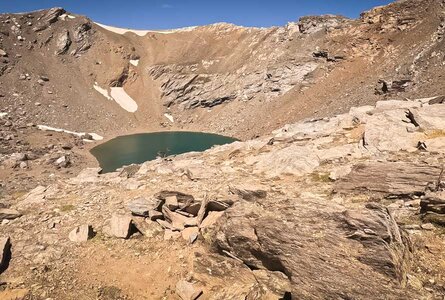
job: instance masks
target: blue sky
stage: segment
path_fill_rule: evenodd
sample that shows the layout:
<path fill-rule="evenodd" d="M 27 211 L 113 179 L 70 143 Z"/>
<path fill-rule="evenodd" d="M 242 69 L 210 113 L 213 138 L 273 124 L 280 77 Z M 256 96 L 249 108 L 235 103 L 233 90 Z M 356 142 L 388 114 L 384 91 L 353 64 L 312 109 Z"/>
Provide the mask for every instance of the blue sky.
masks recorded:
<path fill-rule="evenodd" d="M 218 22 L 230 22 L 238 25 L 266 27 L 277 25 L 283 25 L 290 21 L 294 21 L 304 15 L 316 15 L 329 13 L 342 15 L 354 18 L 358 17 L 360 12 L 379 5 L 383 5 L 393 1 L 387 0 L 224 0 L 220 1 L 212 0 L 134 0 L 130 1 L 114 0 L 0 0 L 0 13 L 11 12 L 21 12 L 51 7 L 60 6 L 73 13 L 86 15 L 97 22 L 120 27 L 139 29 L 166 29 L 197 25 L 203 25 Z"/>

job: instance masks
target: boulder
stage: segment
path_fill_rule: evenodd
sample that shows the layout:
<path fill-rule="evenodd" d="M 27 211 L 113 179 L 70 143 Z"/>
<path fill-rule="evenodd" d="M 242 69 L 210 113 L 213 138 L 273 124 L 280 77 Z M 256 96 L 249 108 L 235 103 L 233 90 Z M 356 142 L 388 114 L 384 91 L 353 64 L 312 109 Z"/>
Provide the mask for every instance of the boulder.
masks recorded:
<path fill-rule="evenodd" d="M 0 208 L 0 221 L 5 219 L 8 220 L 12 220 L 21 217 L 22 215 L 19 211 L 12 209 L 4 208 Z"/>
<path fill-rule="evenodd" d="M 93 229 L 91 225 L 81 225 L 72 230 L 69 234 L 69 237 L 70 241 L 78 243 L 85 242 L 93 237 L 94 235 Z"/>
<path fill-rule="evenodd" d="M 149 212 L 152 211 L 160 210 L 162 203 L 160 200 L 154 199 L 148 199 L 143 197 L 139 197 L 139 198 L 133 200 L 127 203 L 127 207 L 131 212 L 134 215 L 138 216 L 147 217 L 149 216 Z"/>
<path fill-rule="evenodd" d="M 184 240 L 190 244 L 194 243 L 198 237 L 199 233 L 199 228 L 197 227 L 188 227 L 181 231 L 181 234 Z"/>
<path fill-rule="evenodd" d="M 366 205 L 367 210 L 361 211 L 347 211 L 343 212 L 345 229 L 348 231 L 348 238 L 356 240 L 363 244 L 367 251 L 359 256 L 359 260 L 373 267 L 376 271 L 384 274 L 391 278 L 395 278 L 403 284 L 406 284 L 406 275 L 409 269 L 412 252 L 412 245 L 407 234 L 399 228 L 395 220 L 387 208 L 374 203 L 370 203 Z"/>
<path fill-rule="evenodd" d="M 184 280 L 181 280 L 177 282 L 176 287 L 176 294 L 183 300 L 195 300 L 199 298 L 203 292 L 202 290 L 196 287 L 195 286 L 195 285 Z"/>
<path fill-rule="evenodd" d="M 347 295 L 356 299 L 367 299 L 370 294 L 382 294 L 389 298 L 400 298 L 409 297 L 406 290 L 402 288 L 411 262 L 411 244 L 407 235 L 399 228 L 387 209 L 375 205 L 359 208 L 353 211 L 346 210 L 343 206 L 308 196 L 309 198 L 292 199 L 291 206 L 288 199 L 271 199 L 267 197 L 261 204 L 253 202 L 239 201 L 229 208 L 215 225 L 205 233 L 204 238 L 219 253 L 241 261 L 252 270 L 264 270 L 283 273 L 290 281 L 292 299 L 317 299 L 321 295 Z"/>
<path fill-rule="evenodd" d="M 217 211 L 210 211 L 207 216 L 201 223 L 199 226 L 201 228 L 206 228 L 211 226 L 215 224 L 224 214 L 224 213 L 222 210 L 221 212 Z"/>
<path fill-rule="evenodd" d="M 55 53 L 56 55 L 60 55 L 65 54 L 68 50 L 72 42 L 70 36 L 70 35 L 68 30 L 64 30 L 59 36 L 56 43 L 56 49 Z"/>
<path fill-rule="evenodd" d="M 207 210 L 212 211 L 223 211 L 229 208 L 230 206 L 230 205 L 224 202 L 215 200 L 210 200 L 207 205 Z"/>
<path fill-rule="evenodd" d="M 59 157 L 54 163 L 57 167 L 65 168 L 69 166 L 71 163 L 69 157 L 64 155 L 64 156 Z"/>
<path fill-rule="evenodd" d="M 426 164 L 422 164 L 407 162 L 367 162 L 355 165 L 350 173 L 336 183 L 335 190 L 342 193 L 358 192 L 357 193 L 367 192 L 386 195 L 396 195 L 400 196 L 407 195 L 418 195 L 424 193 L 428 184 L 436 181 L 441 171 L 439 167 Z"/>
<path fill-rule="evenodd" d="M 8 237 L 0 237 L 0 274 L 4 271 L 6 270 L 9 265 L 9 261 L 11 257 L 11 247 L 10 238 Z"/>
<path fill-rule="evenodd" d="M 159 235 L 164 231 L 162 227 L 157 222 L 153 222 L 147 219 L 139 218 L 133 218 L 133 223 L 136 228 L 140 233 L 146 237 L 151 238 L 153 238 Z"/>
<path fill-rule="evenodd" d="M 111 219 L 110 220 L 109 229 L 109 233 L 110 235 L 118 238 L 127 239 L 131 235 L 132 231 L 132 218 L 128 216 L 120 215 L 113 215 Z"/>
<path fill-rule="evenodd" d="M 0 57 L 7 57 L 7 54 L 4 50 L 0 49 Z"/>

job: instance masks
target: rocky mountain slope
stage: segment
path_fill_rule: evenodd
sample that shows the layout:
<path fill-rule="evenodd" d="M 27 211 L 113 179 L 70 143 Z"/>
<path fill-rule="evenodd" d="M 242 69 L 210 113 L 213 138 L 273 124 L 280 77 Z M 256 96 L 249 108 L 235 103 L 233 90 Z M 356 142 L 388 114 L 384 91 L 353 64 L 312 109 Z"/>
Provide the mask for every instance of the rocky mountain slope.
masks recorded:
<path fill-rule="evenodd" d="M 440 75 L 443 65 L 443 2 L 436 0 L 398 2 L 366 12 L 357 21 L 335 16 L 307 17 L 283 27 L 265 28 L 246 28 L 228 24 L 220 24 L 169 31 L 131 31 L 99 25 L 84 17 L 72 15 L 59 8 L 27 14 L 0 15 L 0 45 L 2 61 L 0 76 L 3 111 L 14 111 L 17 106 L 27 111 L 27 122 L 80 132 L 94 132 L 106 137 L 130 131 L 158 130 L 167 127 L 172 129 L 203 130 L 229 135 L 244 139 L 270 132 L 280 126 L 314 115 L 324 116 L 347 111 L 348 107 L 368 104 L 397 95 L 401 98 L 440 94 L 444 79 Z M 259 118 L 266 120 L 260 124 L 255 121 Z"/>
<path fill-rule="evenodd" d="M 289 125 L 259 139 L 216 147 L 203 153 L 192 153 L 123 168 L 117 172 L 100 175 L 100 169 L 86 169 L 74 178 L 58 180 L 47 186 L 39 186 L 23 196 L 6 197 L 9 208 L 0 208 L 1 230 L 11 238 L 12 256 L 6 274 L 6 290 L 0 294 L 7 298 L 12 293 L 24 294 L 30 299 L 195 299 L 354 299 L 412 299 L 441 299 L 445 291 L 444 238 L 441 225 L 445 224 L 444 199 L 445 106 L 437 97 L 412 101 L 383 101 L 374 106 L 354 107 L 346 114 Z"/>
<path fill-rule="evenodd" d="M 113 28 L 57 8 L 29 13 L 0 16 L 0 299 L 409 299 L 442 299 L 445 293 L 444 208 L 445 106 L 443 92 L 444 2 L 437 0 L 404 0 L 363 13 L 357 21 L 338 16 L 307 17 L 279 28 L 244 28 L 229 23 L 162 31 L 148 31 Z M 125 167 L 103 175 L 88 150 L 99 141 L 123 134 L 157 130 L 193 130 L 220 133 L 237 137 L 243 141 L 197 153 L 190 153 Z"/>

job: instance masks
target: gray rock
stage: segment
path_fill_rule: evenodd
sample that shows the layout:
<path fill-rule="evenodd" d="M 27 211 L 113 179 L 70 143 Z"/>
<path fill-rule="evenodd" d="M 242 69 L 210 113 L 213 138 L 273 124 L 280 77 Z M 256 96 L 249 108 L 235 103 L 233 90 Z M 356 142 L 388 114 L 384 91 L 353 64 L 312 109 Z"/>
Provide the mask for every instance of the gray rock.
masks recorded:
<path fill-rule="evenodd" d="M 69 31 L 67 30 L 63 30 L 65 31 L 61 34 L 59 36 L 57 40 L 55 53 L 56 55 L 60 55 L 65 54 L 68 50 L 72 42 L 70 36 Z"/>
<path fill-rule="evenodd" d="M 156 199 L 149 199 L 141 197 L 136 199 L 135 199 L 127 203 L 127 207 L 131 212 L 132 214 L 137 216 L 148 217 L 150 211 L 154 211 L 160 209 L 162 202 Z"/>
<path fill-rule="evenodd" d="M 0 49 L 0 57 L 7 57 L 8 56 L 6 52 L 4 50 Z"/>
<path fill-rule="evenodd" d="M 46 13 L 42 18 L 40 22 L 33 29 L 34 32 L 37 32 L 42 31 L 48 28 L 49 26 L 57 21 L 59 16 L 63 15 L 66 11 L 62 8 L 56 7 L 57 8 L 52 8 L 46 12 Z"/>
<path fill-rule="evenodd" d="M 188 282 L 184 280 L 182 280 L 177 282 L 176 287 L 176 294 L 183 300 L 195 300 L 199 298 L 203 292 L 201 289 L 195 287 L 194 284 Z"/>
<path fill-rule="evenodd" d="M 293 88 L 298 82 L 302 82 L 306 76 L 316 69 L 317 64 L 313 62 L 302 63 L 304 64 L 291 63 L 277 66 L 266 71 L 255 71 L 247 73 L 243 72 L 234 72 L 215 74 L 209 74 L 202 72 L 198 72 L 199 64 L 185 65 L 155 65 L 148 70 L 153 79 L 159 82 L 165 106 L 178 105 L 187 109 L 199 107 L 205 107 L 210 108 L 234 100 L 249 100 L 260 95 L 268 100 L 271 100 L 284 94 Z"/>
<path fill-rule="evenodd" d="M 85 242 L 93 237 L 94 235 L 93 229 L 91 225 L 82 225 L 74 229 L 69 233 L 69 237 L 70 241 L 78 243 Z"/>
<path fill-rule="evenodd" d="M 68 167 L 71 163 L 69 157 L 67 156 L 62 156 L 56 160 L 55 163 L 56 166 L 64 168 Z"/>

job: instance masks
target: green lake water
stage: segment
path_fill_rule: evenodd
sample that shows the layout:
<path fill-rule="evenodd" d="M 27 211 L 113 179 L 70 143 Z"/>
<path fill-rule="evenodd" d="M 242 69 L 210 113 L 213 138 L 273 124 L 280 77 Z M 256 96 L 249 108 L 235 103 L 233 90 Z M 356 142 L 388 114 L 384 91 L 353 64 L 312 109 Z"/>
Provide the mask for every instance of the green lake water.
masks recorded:
<path fill-rule="evenodd" d="M 91 152 L 97 159 L 104 173 L 114 171 L 123 166 L 133 164 L 138 164 L 164 156 L 180 154 L 195 151 L 205 151 L 215 145 L 221 145 L 231 143 L 237 140 L 232 138 L 213 134 L 194 132 L 157 132 L 155 133 L 150 133 L 121 136 L 104 143 L 93 148 Z"/>

